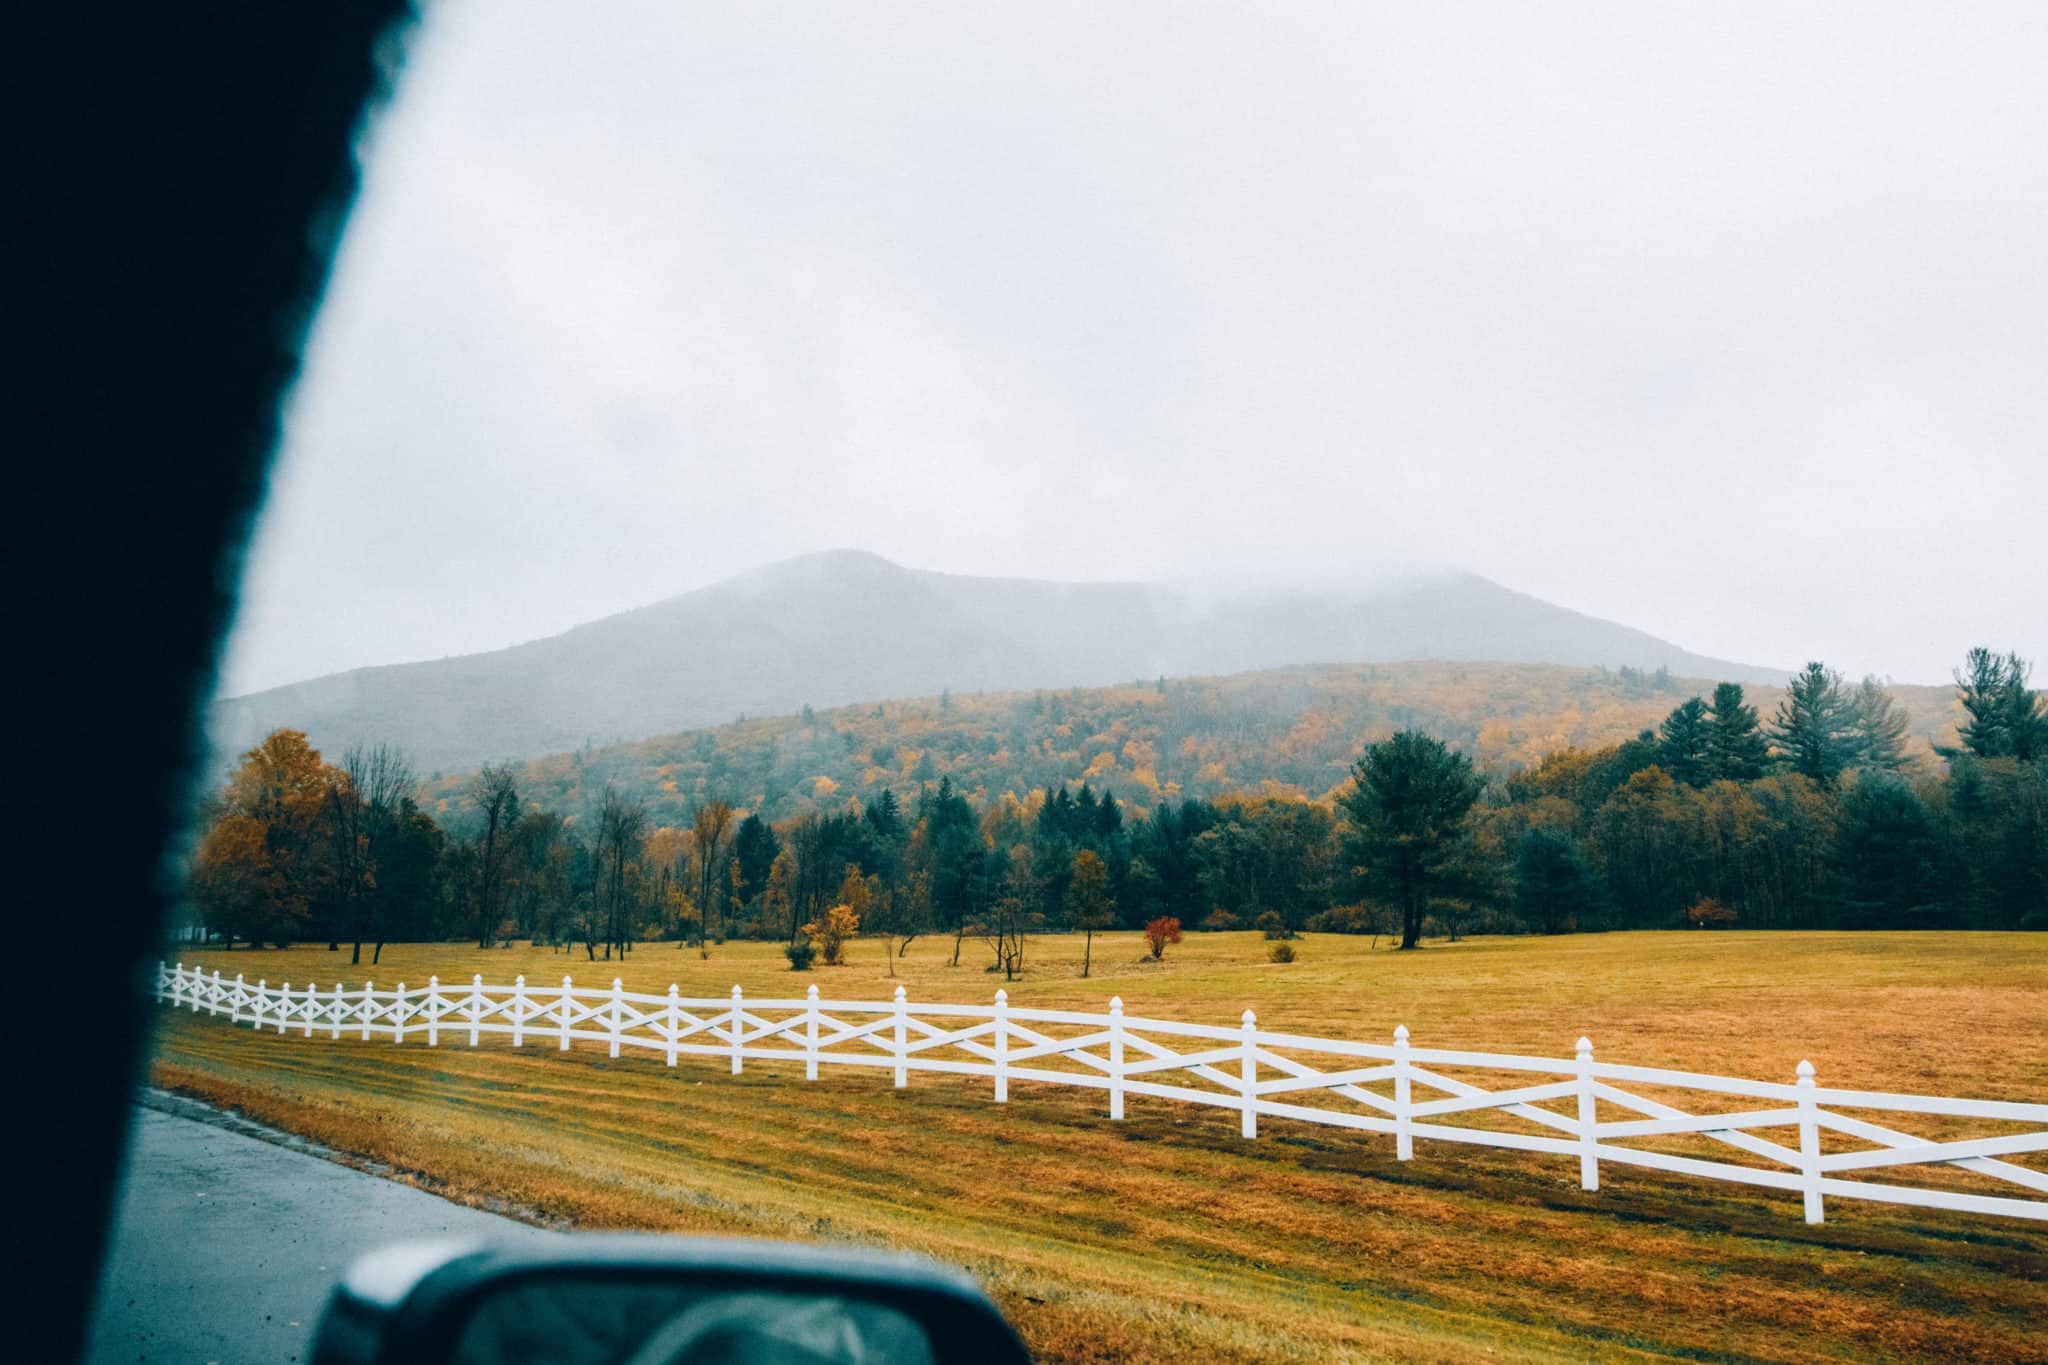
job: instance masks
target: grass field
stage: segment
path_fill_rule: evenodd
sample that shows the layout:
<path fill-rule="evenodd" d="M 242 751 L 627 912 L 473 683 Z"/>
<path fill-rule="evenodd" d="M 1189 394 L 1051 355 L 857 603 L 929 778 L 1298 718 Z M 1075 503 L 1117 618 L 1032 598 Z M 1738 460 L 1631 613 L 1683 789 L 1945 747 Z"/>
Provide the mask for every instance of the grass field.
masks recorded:
<path fill-rule="evenodd" d="M 1831 1200 L 1823 1226 L 1801 1223 L 1795 1196 L 1606 1166 L 1600 1193 L 1581 1193 L 1572 1162 L 1419 1142 L 1415 1161 L 1396 1163 L 1390 1139 L 1266 1119 L 1255 1143 L 1239 1139 L 1235 1114 L 1134 1097 L 1125 1123 L 1109 1122 L 1099 1094 L 1014 1083 L 1010 1105 L 993 1107 L 986 1079 L 914 1075 L 903 1092 L 882 1072 L 831 1070 L 807 1086 L 799 1068 L 753 1063 L 737 1078 L 716 1062 L 511 1049 L 257 1035 L 219 1019 L 165 1014 L 159 1034 L 157 1081 L 305 1134 L 458 1198 L 567 1224 L 848 1240 L 922 1250 L 976 1272 L 1045 1359 L 2048 1359 L 2048 1226 Z M 2037 1101 L 2048 1097 L 2048 936 L 1675 933 L 1475 941 L 1399 955 L 1351 937 L 1309 936 L 1295 964 L 1270 964 L 1256 935 L 1194 935 L 1152 964 L 1134 935 L 1097 936 L 1094 978 L 1079 979 L 1080 941 L 1033 940 L 1027 977 L 1007 986 L 1016 1005 L 1099 1009 L 1115 993 L 1133 1014 L 1228 1024 L 1253 1007 L 1263 1027 L 1378 1041 L 1406 1022 L 1417 1045 L 1565 1054 L 1583 1032 L 1606 1060 L 1787 1080 L 1810 1057 L 1825 1084 Z M 715 947 L 710 962 L 672 945 L 642 945 L 622 965 L 528 948 L 397 945 L 373 972 L 380 985 L 484 976 L 662 990 L 793 995 L 813 979 L 832 997 L 884 999 L 900 981 L 915 999 L 986 1002 L 998 984 L 972 942 L 950 967 L 951 942 L 924 940 L 890 973 L 880 943 L 856 944 L 853 965 L 793 977 L 774 944 Z M 305 949 L 186 955 L 249 979 L 361 983 L 344 954 Z"/>

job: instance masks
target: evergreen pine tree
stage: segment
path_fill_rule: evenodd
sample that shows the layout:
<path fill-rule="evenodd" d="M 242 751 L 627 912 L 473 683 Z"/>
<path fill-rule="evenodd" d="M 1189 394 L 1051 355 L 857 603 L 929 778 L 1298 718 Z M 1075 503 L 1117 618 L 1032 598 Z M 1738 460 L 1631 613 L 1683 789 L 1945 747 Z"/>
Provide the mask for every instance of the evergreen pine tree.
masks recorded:
<path fill-rule="evenodd" d="M 1963 751 L 1981 758 L 2002 757 L 2011 753 L 2011 704 L 2007 694 L 2007 659 L 1981 646 L 1969 650 L 1964 665 L 1953 673 L 1960 703 L 1967 717 L 1958 728 L 1961 750 L 1943 748 L 1944 755 L 1952 757 Z"/>
<path fill-rule="evenodd" d="M 1781 702 L 1772 722 L 1770 740 L 1788 768 L 1824 787 L 1832 787 L 1843 772 L 1854 766 L 1860 758 L 1855 699 L 1845 688 L 1840 674 L 1817 661 L 1809 663 L 1790 681 L 1787 697 Z"/>
<path fill-rule="evenodd" d="M 1859 767 L 1895 773 L 1906 766 L 1908 760 L 1904 742 L 1908 726 L 1906 715 L 1889 693 L 1874 677 L 1866 676 L 1853 696 Z"/>
<path fill-rule="evenodd" d="M 1717 685 L 1709 708 L 1708 735 L 1708 764 L 1712 778 L 1739 782 L 1754 780 L 1763 776 L 1768 756 L 1768 746 L 1760 729 L 1756 709 L 1746 704 L 1742 685 L 1725 681 Z"/>
<path fill-rule="evenodd" d="M 1468 816 L 1485 785 L 1466 757 L 1421 732 L 1404 731 L 1370 747 L 1354 765 L 1352 785 L 1337 800 L 1353 822 L 1348 861 L 1359 870 L 1366 896 L 1393 904 L 1402 916 L 1401 949 L 1413 949 L 1419 941 L 1424 916 L 1439 897 L 1453 894 L 1464 881 L 1472 840 Z"/>
<path fill-rule="evenodd" d="M 1954 674 L 1966 720 L 1959 727 L 1962 750 L 1944 748 L 1939 751 L 1950 758 L 1963 751 L 1982 758 L 2011 757 L 2030 762 L 2048 756 L 2048 711 L 2044 711 L 2042 694 L 2028 687 L 2030 664 L 2015 653 L 2000 656 L 1980 646 L 1969 651 L 1964 666 Z"/>
<path fill-rule="evenodd" d="M 1946 928 L 1952 920 L 1951 908 L 1943 904 L 1937 872 L 1937 835 L 1932 817 L 1919 797 L 1900 780 L 1885 773 L 1859 778 L 1843 800 L 1831 861 L 1839 897 L 1838 926 L 1853 929 Z"/>
<path fill-rule="evenodd" d="M 1661 724 L 1658 742 L 1658 762 L 1676 781 L 1695 787 L 1705 785 L 1713 776 L 1710 762 L 1709 725 L 1705 703 L 1696 695 L 1673 710 Z"/>
<path fill-rule="evenodd" d="M 1525 831 L 1516 845 L 1513 880 L 1516 910 L 1531 927 L 1546 933 L 1560 933 L 1583 927 L 1590 918 L 1598 893 L 1598 885 L 1576 841 L 1568 831 L 1538 825 Z"/>
<path fill-rule="evenodd" d="M 781 842 L 771 827 L 756 814 L 750 813 L 741 824 L 735 837 L 734 852 L 738 870 L 735 889 L 737 897 L 743 904 L 749 903 L 765 891 L 774 862 L 781 849 Z"/>
<path fill-rule="evenodd" d="M 877 838 L 888 841 L 898 841 L 906 836 L 898 799 L 892 790 L 885 788 L 877 796 L 866 803 L 863 813 L 864 819 Z"/>

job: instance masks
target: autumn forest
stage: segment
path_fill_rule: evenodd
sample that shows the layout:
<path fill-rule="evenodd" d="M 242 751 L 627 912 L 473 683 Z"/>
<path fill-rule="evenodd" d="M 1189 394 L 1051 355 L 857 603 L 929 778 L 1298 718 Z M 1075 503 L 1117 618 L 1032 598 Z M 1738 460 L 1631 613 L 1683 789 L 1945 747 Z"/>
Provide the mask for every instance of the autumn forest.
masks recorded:
<path fill-rule="evenodd" d="M 458 774 L 422 774 L 389 746 L 322 755 L 300 731 L 278 730 L 248 752 L 204 806 L 185 894 L 186 937 L 255 945 L 321 941 L 374 962 L 386 941 L 531 939 L 596 959 L 660 940 L 706 952 L 732 936 L 784 941 L 793 966 L 834 961 L 852 936 L 948 939 L 953 960 L 1021 974 L 1033 934 L 1153 926 L 1158 933 L 1256 927 L 1278 944 L 1307 931 L 1383 935 L 1398 946 L 1475 933 L 1556 933 L 1621 928 L 2048 928 L 2048 713 L 2022 659 L 1975 650 L 1946 689 L 1893 689 L 1809 664 L 1783 689 L 1688 683 L 1660 673 L 1473 664 L 1346 666 L 1069 691 L 938 697 L 774 718 Z"/>

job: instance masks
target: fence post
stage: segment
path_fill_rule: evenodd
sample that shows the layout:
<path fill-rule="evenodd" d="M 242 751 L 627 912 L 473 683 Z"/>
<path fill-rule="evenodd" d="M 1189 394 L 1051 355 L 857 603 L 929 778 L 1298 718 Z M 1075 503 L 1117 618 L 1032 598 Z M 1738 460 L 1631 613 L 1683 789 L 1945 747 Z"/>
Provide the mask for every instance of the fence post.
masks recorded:
<path fill-rule="evenodd" d="M 331 1040 L 338 1040 L 341 1035 L 341 1028 L 345 1010 L 343 999 L 343 983 L 337 979 L 334 987 L 331 1010 Z M 240 988 L 240 979 L 238 975 L 237 984 L 238 995 Z"/>
<path fill-rule="evenodd" d="M 440 1013 L 440 1001 L 437 975 L 430 975 L 426 1011 L 428 1019 L 427 1032 L 429 1047 L 438 1047 L 438 1021 Z"/>
<path fill-rule="evenodd" d="M 244 975 L 238 972 L 235 982 L 235 992 L 231 1002 L 231 1023 L 238 1023 L 242 1021 L 241 1009 L 247 998 L 247 993 L 244 981 Z"/>
<path fill-rule="evenodd" d="M 222 989 L 220 970 L 215 969 L 211 994 L 209 998 L 208 1007 L 209 1014 L 217 1016 L 219 1012 L 219 1005 L 224 997 Z"/>
<path fill-rule="evenodd" d="M 1800 1149 L 1805 1222 L 1819 1225 L 1823 1220 L 1819 1141 L 1817 1114 L 1815 1069 L 1809 1060 L 1802 1060 L 1797 1066 L 1797 1076 Z"/>
<path fill-rule="evenodd" d="M 666 1009 L 666 1028 L 667 1032 L 666 1065 L 672 1068 L 677 1064 L 678 1035 L 680 1031 L 680 1009 L 678 987 L 673 981 L 669 987 Z"/>
<path fill-rule="evenodd" d="M 523 1046 L 526 1006 L 525 978 L 522 973 L 515 977 L 510 1010 L 511 1020 L 512 1046 L 517 1049 Z"/>
<path fill-rule="evenodd" d="M 619 1056 L 621 1015 L 623 1006 L 621 998 L 623 987 L 621 978 L 615 977 L 611 990 L 608 1025 L 609 1037 L 608 1056 L 615 1059 Z"/>
<path fill-rule="evenodd" d="M 290 1011 L 290 984 L 287 980 L 281 987 L 280 1007 L 277 1017 L 276 1031 L 281 1035 L 285 1034 Z"/>
<path fill-rule="evenodd" d="M 1121 1121 L 1124 1117 L 1124 1007 L 1120 997 L 1112 997 L 1109 1008 L 1110 1119 Z"/>
<path fill-rule="evenodd" d="M 811 984 L 807 991 L 805 1023 L 805 1054 L 806 1062 L 805 1077 L 807 1081 L 816 1081 L 818 1073 L 818 1014 L 819 990 L 816 984 Z"/>
<path fill-rule="evenodd" d="M 898 985 L 895 990 L 893 1003 L 895 1064 L 893 1082 L 895 1088 L 904 1088 L 907 1084 L 907 1036 L 906 991 L 904 986 Z"/>
<path fill-rule="evenodd" d="M 995 995 L 994 1018 L 994 1097 L 996 1103 L 1006 1103 L 1008 1094 L 1007 1034 L 1008 1030 L 1008 1001 L 1006 989 L 999 989 Z"/>
<path fill-rule="evenodd" d="M 1599 1187 L 1596 1122 L 1597 1113 L 1593 1074 L 1593 1049 L 1589 1038 L 1581 1036 L 1576 1045 L 1576 1063 L 1581 1185 L 1583 1191 L 1597 1191 Z"/>
<path fill-rule="evenodd" d="M 264 1008 L 266 1003 L 266 991 L 267 979 L 259 978 L 258 986 L 252 1001 L 251 1021 L 254 1030 L 260 1033 L 263 1027 Z"/>
<path fill-rule="evenodd" d="M 308 982 L 306 989 L 305 1003 L 300 1015 L 302 1026 L 302 1037 L 311 1037 L 313 1030 L 313 1017 L 317 993 L 316 983 Z"/>
<path fill-rule="evenodd" d="M 562 981 L 559 1008 L 559 1050 L 566 1051 L 570 1046 L 570 1020 L 572 1004 L 572 977 L 565 974 Z"/>
<path fill-rule="evenodd" d="M 1256 1020 L 1254 1012 L 1248 1009 L 1242 1015 L 1241 1071 L 1242 1101 L 1241 1136 L 1248 1139 L 1256 1137 L 1257 1131 L 1255 1087 L 1257 1076 L 1256 1039 Z"/>
<path fill-rule="evenodd" d="M 480 1021 L 482 1013 L 483 999 L 481 974 L 476 972 L 473 976 L 469 1005 L 469 1015 L 470 1029 L 469 1044 L 472 1048 L 478 1046 L 480 1037 Z"/>
<path fill-rule="evenodd" d="M 732 1075 L 739 1075 L 742 1071 L 741 1040 L 741 1023 L 742 991 L 740 986 L 736 984 L 732 988 L 729 1018 L 731 1057 L 730 1067 Z"/>
<path fill-rule="evenodd" d="M 371 1022 L 373 1010 L 373 997 L 374 981 L 366 978 L 361 1009 L 361 1041 L 369 1041 L 371 1036 Z"/>
<path fill-rule="evenodd" d="M 1409 1031 L 1405 1025 L 1398 1025 L 1394 1034 L 1394 1058 L 1395 1112 L 1397 1147 L 1397 1159 L 1404 1161 L 1412 1159 L 1413 1153 L 1409 1048 Z"/>
<path fill-rule="evenodd" d="M 405 983 L 401 980 L 397 985 L 393 1004 L 393 1043 L 402 1043 L 407 1020 Z"/>
<path fill-rule="evenodd" d="M 190 1010 L 196 1013 L 197 1006 L 196 993 L 187 989 L 182 961 L 178 965 L 178 986 L 173 999 L 180 1003 L 188 1003 Z"/>

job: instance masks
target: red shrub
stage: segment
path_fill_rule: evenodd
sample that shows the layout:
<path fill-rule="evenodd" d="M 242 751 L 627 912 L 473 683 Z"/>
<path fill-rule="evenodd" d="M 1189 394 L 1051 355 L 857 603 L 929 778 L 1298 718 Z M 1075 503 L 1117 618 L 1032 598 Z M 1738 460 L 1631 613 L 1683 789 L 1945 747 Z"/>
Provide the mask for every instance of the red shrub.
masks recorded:
<path fill-rule="evenodd" d="M 1738 919 L 1737 911 L 1710 897 L 1699 900 L 1686 910 L 1685 915 L 1688 921 L 1695 926 L 1703 928 L 1725 927 L 1734 925 Z"/>
<path fill-rule="evenodd" d="M 1154 959 L 1161 958 L 1166 945 L 1180 943 L 1183 937 L 1181 923 L 1177 917 L 1161 917 L 1149 921 L 1145 926 L 1143 933 Z"/>

